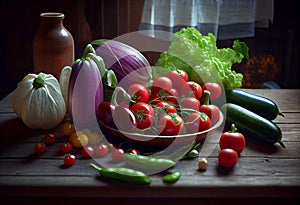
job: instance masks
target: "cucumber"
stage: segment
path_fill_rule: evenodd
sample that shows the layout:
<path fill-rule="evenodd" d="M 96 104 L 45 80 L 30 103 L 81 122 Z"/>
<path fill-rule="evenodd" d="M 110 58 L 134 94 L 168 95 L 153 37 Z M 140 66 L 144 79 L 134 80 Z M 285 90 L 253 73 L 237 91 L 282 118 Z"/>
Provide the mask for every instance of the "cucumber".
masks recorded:
<path fill-rule="evenodd" d="M 253 112 L 238 105 L 230 103 L 225 103 L 221 108 L 222 112 L 226 115 L 226 123 L 235 124 L 237 128 L 247 136 L 266 143 L 273 144 L 278 142 L 281 146 L 285 148 L 285 146 L 282 141 L 282 133 L 280 128 L 276 124 L 269 120 Z"/>
<path fill-rule="evenodd" d="M 242 90 L 233 89 L 231 90 L 227 90 L 225 91 L 227 100 L 227 103 L 231 103 L 239 105 L 263 117 L 269 120 L 273 120 L 279 115 L 284 116 L 279 110 L 277 105 L 276 104 L 276 103 L 269 99 L 258 95 L 252 94 Z"/>

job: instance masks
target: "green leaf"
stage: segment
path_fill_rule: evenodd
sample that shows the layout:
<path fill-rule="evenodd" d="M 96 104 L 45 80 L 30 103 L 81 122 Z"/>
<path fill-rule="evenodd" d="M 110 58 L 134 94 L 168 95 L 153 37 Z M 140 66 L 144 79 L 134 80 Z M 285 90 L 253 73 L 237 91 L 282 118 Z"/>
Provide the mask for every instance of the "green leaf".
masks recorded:
<path fill-rule="evenodd" d="M 243 58 L 248 58 L 248 48 L 246 44 L 237 40 L 234 41 L 233 48 L 223 48 L 219 49 L 217 46 L 216 39 L 214 35 L 210 33 L 206 36 L 201 34 L 196 28 L 184 28 L 174 34 L 171 38 L 171 43 L 168 50 L 162 53 L 155 66 L 157 66 L 169 69 L 167 70 L 181 69 L 187 72 L 191 80 L 195 81 L 201 84 L 208 82 L 212 82 L 223 83 L 224 87 L 227 89 L 237 88 L 242 86 L 243 75 L 232 70 L 231 68 L 233 64 L 241 62 Z"/>

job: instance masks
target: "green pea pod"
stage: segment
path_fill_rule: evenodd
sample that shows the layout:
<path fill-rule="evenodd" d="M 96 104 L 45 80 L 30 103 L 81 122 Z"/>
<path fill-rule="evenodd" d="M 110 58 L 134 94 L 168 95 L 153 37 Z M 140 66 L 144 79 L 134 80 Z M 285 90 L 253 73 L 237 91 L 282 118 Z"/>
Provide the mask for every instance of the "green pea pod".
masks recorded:
<path fill-rule="evenodd" d="M 102 176 L 108 178 L 115 179 L 123 181 L 136 183 L 143 184 L 150 184 L 151 182 L 151 181 L 147 175 L 140 171 L 132 170 L 134 169 L 124 168 L 115 167 L 111 168 L 103 168 L 99 167 L 96 165 L 91 163 L 90 166 L 97 170 L 100 174 Z"/>
<path fill-rule="evenodd" d="M 176 172 L 168 174 L 167 174 L 163 176 L 163 182 L 168 183 L 173 183 L 179 180 L 180 176 L 181 176 L 180 172 Z"/>
<path fill-rule="evenodd" d="M 125 163 L 129 165 L 137 168 L 140 169 L 152 171 L 162 171 L 170 168 L 175 166 L 176 164 L 173 160 L 162 158 L 156 158 L 145 156 L 133 154 L 128 154 L 125 154 L 123 159 Z"/>

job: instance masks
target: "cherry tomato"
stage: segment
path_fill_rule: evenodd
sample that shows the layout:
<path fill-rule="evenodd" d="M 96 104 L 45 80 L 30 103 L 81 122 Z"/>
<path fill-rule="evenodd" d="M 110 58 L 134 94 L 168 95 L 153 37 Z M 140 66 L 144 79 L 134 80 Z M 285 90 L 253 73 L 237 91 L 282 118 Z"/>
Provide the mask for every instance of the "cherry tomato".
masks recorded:
<path fill-rule="evenodd" d="M 148 103 L 152 105 L 154 105 L 162 101 L 163 99 L 157 94 L 150 94 Z"/>
<path fill-rule="evenodd" d="M 221 86 L 217 83 L 212 82 L 208 82 L 204 84 L 202 88 L 204 90 L 208 90 L 211 94 L 210 93 L 210 98 L 211 100 L 215 100 L 219 98 L 221 96 L 222 92 Z"/>
<path fill-rule="evenodd" d="M 73 133 L 69 139 L 69 141 L 72 145 L 73 147 L 78 148 L 82 148 L 82 147 L 87 145 L 89 140 L 87 135 L 81 131 L 79 131 L 74 133 Z"/>
<path fill-rule="evenodd" d="M 93 156 L 94 156 L 95 152 L 95 150 L 93 146 L 86 146 L 82 148 L 81 152 L 83 156 L 84 157 L 88 157 L 89 158 Z"/>
<path fill-rule="evenodd" d="M 61 144 L 60 147 L 60 152 L 64 153 L 68 153 L 72 151 L 72 144 L 69 142 L 65 142 Z"/>
<path fill-rule="evenodd" d="M 43 142 L 37 142 L 39 143 L 35 143 L 34 148 L 35 153 L 40 154 L 46 151 L 46 144 Z"/>
<path fill-rule="evenodd" d="M 220 111 L 218 107 L 214 105 L 204 105 L 200 106 L 200 107 L 199 111 L 205 113 L 209 117 L 211 121 L 211 125 L 214 125 L 220 118 Z"/>
<path fill-rule="evenodd" d="M 202 95 L 202 87 L 197 83 L 193 81 L 189 81 L 185 83 L 182 87 L 180 91 L 181 95 L 190 96 L 194 97 L 199 100 Z"/>
<path fill-rule="evenodd" d="M 52 134 L 48 134 L 43 137 L 42 142 L 43 142 L 48 145 L 49 144 L 53 144 L 56 140 L 56 133 L 50 133 Z"/>
<path fill-rule="evenodd" d="M 137 124 L 135 116 L 133 112 L 128 108 L 121 106 L 116 106 L 114 111 L 112 113 L 113 118 L 116 126 L 120 131 L 133 132 L 135 132 L 137 128 Z"/>
<path fill-rule="evenodd" d="M 230 168 L 234 166 L 235 166 L 238 161 L 238 155 L 236 151 L 232 149 L 228 149 L 228 148 L 226 149 L 222 149 L 219 153 L 218 157 L 219 165 L 224 166 L 222 167 Z"/>
<path fill-rule="evenodd" d="M 193 97 L 187 97 L 183 99 L 180 104 L 182 104 L 180 105 L 184 108 L 194 109 L 193 110 L 199 111 L 201 104 L 199 100 Z"/>
<path fill-rule="evenodd" d="M 219 108 L 215 105 L 211 104 L 208 103 L 210 103 L 209 98 L 210 100 L 210 92 L 206 90 L 203 91 L 204 97 L 204 104 L 200 106 L 199 112 L 203 112 L 208 115 L 211 121 L 211 125 L 214 125 L 220 118 L 220 112 Z"/>
<path fill-rule="evenodd" d="M 167 102 L 173 105 L 177 105 L 178 103 L 179 93 L 177 89 L 173 88 L 168 91 L 166 91 L 166 95 L 167 94 L 165 98 L 163 99 Z"/>
<path fill-rule="evenodd" d="M 119 161 L 123 160 L 124 154 L 125 154 L 123 149 L 119 148 L 118 148 L 114 149 L 114 150 L 112 154 L 112 159 L 115 161 Z"/>
<path fill-rule="evenodd" d="M 178 114 L 174 113 L 169 113 L 171 114 L 166 114 L 161 117 L 158 122 L 158 129 L 161 135 L 177 135 L 181 133 L 183 128 L 183 120 Z"/>
<path fill-rule="evenodd" d="M 167 73 L 167 78 L 168 76 L 171 80 L 173 84 L 173 87 L 177 89 L 180 89 L 184 83 L 188 81 L 188 75 L 184 70 L 176 69 L 177 70 L 172 70 Z"/>
<path fill-rule="evenodd" d="M 128 94 L 130 94 L 133 101 L 134 100 L 136 102 L 146 102 L 144 103 L 148 102 L 149 97 L 149 93 L 147 88 L 144 85 L 136 83 L 131 85 L 130 85 L 128 89 Z"/>
<path fill-rule="evenodd" d="M 245 139 L 244 135 L 238 132 L 236 132 L 236 129 L 234 125 L 232 125 L 231 130 L 231 131 L 226 132 L 222 133 L 221 138 L 220 136 L 219 144 L 221 149 L 229 148 L 234 150 L 238 153 L 240 153 L 244 150 L 245 146 Z"/>
<path fill-rule="evenodd" d="M 109 151 L 109 147 L 105 144 L 100 144 L 96 147 L 95 151 L 95 155 L 101 157 L 103 157 L 107 155 Z"/>
<path fill-rule="evenodd" d="M 116 148 L 114 144 L 110 143 L 107 144 L 108 150 L 110 152 L 112 151 Z"/>
<path fill-rule="evenodd" d="M 130 149 L 129 149 L 125 152 L 128 153 L 140 155 L 140 151 L 138 149 L 134 149 L 132 148 Z"/>
<path fill-rule="evenodd" d="M 156 104 L 154 105 L 164 111 L 164 113 L 177 113 L 177 111 L 175 107 L 164 101 L 161 101 Z"/>
<path fill-rule="evenodd" d="M 167 77 L 163 76 L 159 77 L 158 77 L 154 79 L 152 85 L 151 90 L 151 94 L 155 94 L 154 95 L 159 93 L 161 91 L 159 90 L 164 90 L 168 91 L 173 88 L 173 85 L 171 79 Z"/>
<path fill-rule="evenodd" d="M 185 126 L 188 133 L 192 133 L 199 132 L 206 130 L 210 128 L 210 118 L 204 113 L 191 113 L 188 117 L 185 122 Z"/>
<path fill-rule="evenodd" d="M 69 154 L 67 154 L 64 159 L 64 163 L 66 166 L 70 166 L 74 165 L 74 164 L 76 160 L 76 159 L 75 155 Z"/>
<path fill-rule="evenodd" d="M 99 119 L 100 120 L 105 124 L 111 127 L 115 127 L 115 124 L 112 115 L 112 113 L 115 108 L 116 107 L 109 102 L 101 102 L 98 107 L 98 111 L 97 111 Z"/>
<path fill-rule="evenodd" d="M 75 128 L 74 124 L 70 121 L 66 121 L 63 123 L 62 130 L 64 135 L 66 136 L 70 136 L 76 131 Z"/>
<path fill-rule="evenodd" d="M 131 109 L 135 116 L 137 125 L 137 128 L 141 129 L 145 129 L 150 127 L 154 121 L 155 120 L 154 115 L 154 110 L 152 106 L 148 104 L 141 102 L 140 102 L 132 105 Z"/>

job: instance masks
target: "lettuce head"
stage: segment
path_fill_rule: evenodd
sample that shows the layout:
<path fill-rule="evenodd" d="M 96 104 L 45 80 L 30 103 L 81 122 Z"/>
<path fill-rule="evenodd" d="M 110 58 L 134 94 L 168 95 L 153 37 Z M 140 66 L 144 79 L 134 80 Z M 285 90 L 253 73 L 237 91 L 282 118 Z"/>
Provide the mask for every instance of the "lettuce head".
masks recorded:
<path fill-rule="evenodd" d="M 189 75 L 190 79 L 200 83 L 213 82 L 223 83 L 224 88 L 229 89 L 237 88 L 242 86 L 243 75 L 232 70 L 231 68 L 233 64 L 241 62 L 243 58 L 248 58 L 248 48 L 246 44 L 238 40 L 234 40 L 232 48 L 223 48 L 219 49 L 217 48 L 216 39 L 214 35 L 210 33 L 206 36 L 201 34 L 197 29 L 191 27 L 187 28 L 184 28 L 172 35 L 171 39 L 171 43 L 167 51 L 162 52 L 155 66 L 166 68 L 170 70 L 177 69 L 185 70 Z"/>

